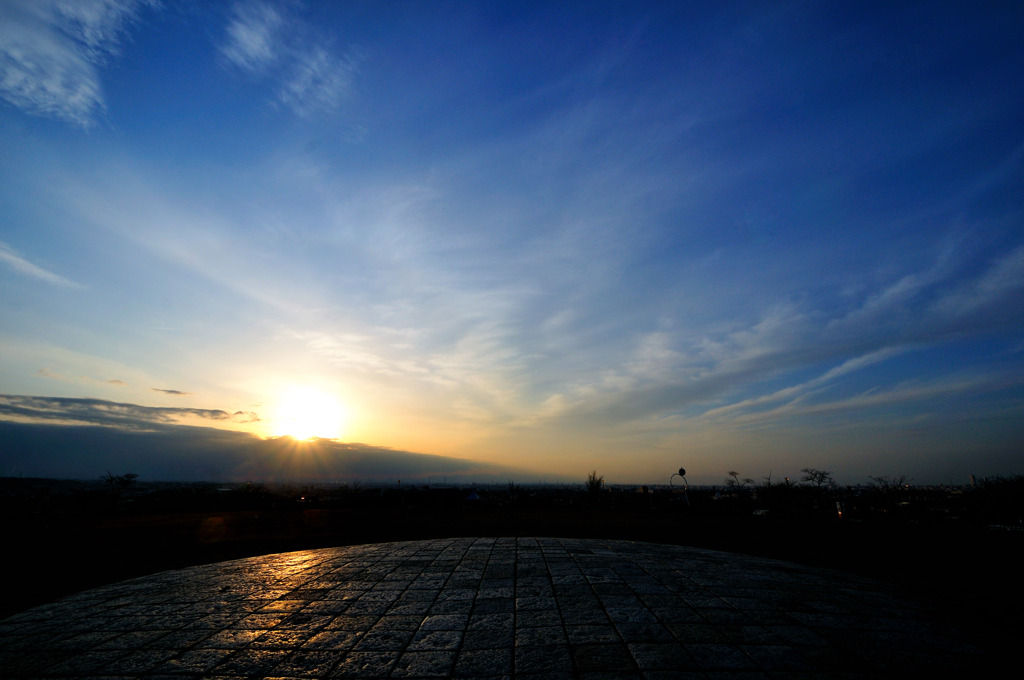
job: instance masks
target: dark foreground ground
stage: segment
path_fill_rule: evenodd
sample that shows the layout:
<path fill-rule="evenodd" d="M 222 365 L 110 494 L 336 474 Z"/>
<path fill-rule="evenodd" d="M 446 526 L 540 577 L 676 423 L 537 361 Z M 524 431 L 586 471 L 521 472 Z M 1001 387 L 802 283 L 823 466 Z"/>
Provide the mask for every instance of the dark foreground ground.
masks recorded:
<path fill-rule="evenodd" d="M 181 494 L 104 496 L 98 493 L 61 494 L 51 489 L 40 497 L 8 483 L 0 525 L 9 587 L 0 603 L 0 618 L 90 588 L 147 574 L 199 564 L 293 550 L 402 540 L 479 536 L 536 536 L 620 539 L 699 547 L 786 560 L 809 566 L 833 568 L 898 584 L 910 595 L 941 602 L 955 615 L 987 629 L 985 635 L 1011 642 L 1022 632 L 1019 612 L 1024 600 L 1024 533 L 955 517 L 899 516 L 846 512 L 843 518 L 824 512 L 751 512 L 751 500 L 692 496 L 693 504 L 683 505 L 678 496 L 553 493 L 538 499 L 524 493 L 519 500 L 467 499 L 468 490 L 410 494 L 380 491 L 345 500 L 267 494 L 191 496 L 183 503 Z"/>

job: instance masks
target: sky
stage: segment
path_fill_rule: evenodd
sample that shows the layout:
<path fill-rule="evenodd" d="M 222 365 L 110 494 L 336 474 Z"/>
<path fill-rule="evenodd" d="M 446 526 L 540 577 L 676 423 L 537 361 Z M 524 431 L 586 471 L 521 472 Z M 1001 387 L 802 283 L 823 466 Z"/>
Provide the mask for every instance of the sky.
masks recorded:
<path fill-rule="evenodd" d="M 582 481 L 594 469 L 610 483 L 664 484 L 682 466 L 691 483 L 720 483 L 731 469 L 751 478 L 799 478 L 804 467 L 830 470 L 840 484 L 869 483 L 870 476 L 906 476 L 918 483 L 966 483 L 969 477 L 1024 473 L 1024 4 L 1005 2 L 565 2 L 162 2 L 139 0 L 0 0 L 0 475 L 89 477 L 132 470 L 151 478 L 242 478 L 266 473 L 415 478 L 452 474 Z"/>

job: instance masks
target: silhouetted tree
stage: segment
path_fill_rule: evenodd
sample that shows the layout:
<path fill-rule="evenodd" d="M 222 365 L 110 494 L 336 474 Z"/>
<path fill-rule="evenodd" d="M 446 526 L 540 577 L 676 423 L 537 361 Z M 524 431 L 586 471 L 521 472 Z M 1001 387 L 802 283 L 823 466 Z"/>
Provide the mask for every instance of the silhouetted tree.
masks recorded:
<path fill-rule="evenodd" d="M 897 477 L 890 478 L 887 476 L 870 476 L 870 478 L 875 484 L 879 491 L 886 494 L 893 495 L 897 494 L 903 491 L 910 481 L 904 474 Z"/>
<path fill-rule="evenodd" d="M 747 486 L 752 486 L 755 480 L 751 478 L 744 478 L 741 480 L 737 471 L 733 470 L 728 472 L 729 477 L 725 479 L 726 486 L 736 490 L 740 490 Z"/>
<path fill-rule="evenodd" d="M 977 488 L 970 494 L 976 499 L 981 501 L 981 507 L 977 509 L 986 523 L 1011 524 L 1024 528 L 1024 476 L 1018 475 L 1013 475 L 1008 477 L 1000 476 L 983 479 Z"/>
<path fill-rule="evenodd" d="M 900 502 L 904 495 L 910 479 L 901 474 L 900 476 L 891 478 L 887 476 L 870 476 L 870 478 L 875 484 L 876 489 L 878 493 L 877 501 L 877 507 L 885 513 L 894 513 L 899 507 Z"/>
<path fill-rule="evenodd" d="M 128 473 L 121 475 L 114 475 L 108 471 L 105 477 L 100 477 L 108 483 L 111 493 L 115 496 L 119 496 L 131 488 L 134 484 L 139 475 L 135 473 Z"/>
<path fill-rule="evenodd" d="M 595 469 L 589 474 L 585 484 L 587 491 L 594 495 L 598 494 L 604 488 L 604 477 L 597 474 Z"/>
<path fill-rule="evenodd" d="M 802 481 L 812 485 L 817 489 L 824 487 L 832 487 L 835 483 L 830 471 L 824 470 L 819 470 L 815 468 L 804 468 L 800 470 L 804 473 Z"/>

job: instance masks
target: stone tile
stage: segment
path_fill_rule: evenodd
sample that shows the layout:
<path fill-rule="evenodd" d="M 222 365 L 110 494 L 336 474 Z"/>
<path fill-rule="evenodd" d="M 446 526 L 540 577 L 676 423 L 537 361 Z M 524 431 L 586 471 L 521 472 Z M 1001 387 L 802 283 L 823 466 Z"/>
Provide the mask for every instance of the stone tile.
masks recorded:
<path fill-rule="evenodd" d="M 327 677 L 340 660 L 340 655 L 333 651 L 310 651 L 300 650 L 289 656 L 270 671 L 274 677 L 322 678 Z"/>
<path fill-rule="evenodd" d="M 298 600 L 277 600 L 267 603 L 258 610 L 260 614 L 270 614 L 277 613 L 290 614 L 303 608 L 306 602 Z"/>
<path fill-rule="evenodd" d="M 372 615 L 359 615 L 345 614 L 334 619 L 324 627 L 324 630 L 351 630 L 364 632 L 369 629 L 379 621 L 381 617 Z"/>
<path fill-rule="evenodd" d="M 220 631 L 199 643 L 198 647 L 203 648 L 215 648 L 238 649 L 247 646 L 266 632 L 265 630 L 250 630 L 248 629 L 236 630 L 229 629 Z"/>
<path fill-rule="evenodd" d="M 248 677 L 265 676 L 291 653 L 287 650 L 274 650 L 246 649 L 234 652 L 223 662 L 212 670 L 212 674 L 241 675 Z"/>
<path fill-rule="evenodd" d="M 165 636 L 167 631 L 132 631 L 119 634 L 113 637 L 107 639 L 95 645 L 93 649 L 136 649 Z"/>
<path fill-rule="evenodd" d="M 475 587 L 449 587 L 446 585 L 438 594 L 437 601 L 458 600 L 471 600 L 475 599 L 477 592 Z"/>
<path fill-rule="evenodd" d="M 428 615 L 455 615 L 464 614 L 468 615 L 472 611 L 473 600 L 467 599 L 450 599 L 452 600 L 434 601 L 428 611 Z"/>
<path fill-rule="evenodd" d="M 427 630 L 465 630 L 469 619 L 468 615 L 450 615 L 430 615 L 423 619 L 420 628 Z"/>
<path fill-rule="evenodd" d="M 365 634 L 359 642 L 355 645 L 355 649 L 361 651 L 401 651 L 406 647 L 414 635 L 414 631 L 398 630 L 371 630 Z"/>
<path fill-rule="evenodd" d="M 418 616 L 421 618 L 427 614 L 430 610 L 432 602 L 431 600 L 416 601 L 412 600 L 407 601 L 403 600 L 398 600 L 385 610 L 387 615 Z"/>
<path fill-rule="evenodd" d="M 275 629 L 266 632 L 250 644 L 251 647 L 259 649 L 295 649 L 302 645 L 309 637 L 315 633 L 315 630 L 290 629 L 285 629 L 281 630 Z"/>
<path fill-rule="evenodd" d="M 533 646 L 542 645 L 561 644 L 566 642 L 565 630 L 560 626 L 520 627 L 517 625 L 515 629 L 515 644 L 518 646 Z"/>
<path fill-rule="evenodd" d="M 346 610 L 346 615 L 373 615 L 380 616 L 389 610 L 392 605 L 388 602 L 384 601 L 367 601 L 359 600 L 351 604 Z"/>
<path fill-rule="evenodd" d="M 816 670 L 816 666 L 792 647 L 784 645 L 741 645 L 742 650 L 761 669 L 770 672 L 804 672 Z"/>
<path fill-rule="evenodd" d="M 573 608 L 570 606 L 561 608 L 561 617 L 565 625 L 599 625 L 606 624 L 610 622 L 608 615 L 602 608 Z"/>
<path fill-rule="evenodd" d="M 576 676 L 581 680 L 643 680 L 644 676 L 640 671 L 619 670 L 617 671 L 581 671 Z"/>
<path fill-rule="evenodd" d="M 121 675 L 147 675 L 152 670 L 173 656 L 174 652 L 167 650 L 136 650 L 119 657 L 114 661 L 93 671 L 98 674 L 114 676 Z"/>
<path fill-rule="evenodd" d="M 699 666 L 690 656 L 682 645 L 677 643 L 631 643 L 627 646 L 636 664 L 642 671 L 663 670 L 699 670 Z"/>
<path fill-rule="evenodd" d="M 502 629 L 512 629 L 516 618 L 510 613 L 486 613 L 474 612 L 468 623 L 468 630 L 485 629 L 491 630 Z"/>
<path fill-rule="evenodd" d="M 574 645 L 583 645 L 599 643 L 618 643 L 622 641 L 614 626 L 608 625 L 566 625 L 565 630 L 570 643 Z"/>
<path fill-rule="evenodd" d="M 330 677 L 365 678 L 384 678 L 389 677 L 391 670 L 399 656 L 398 652 L 375 651 L 363 652 L 353 651 L 345 655 L 331 673 Z"/>
<path fill-rule="evenodd" d="M 258 613 L 256 614 L 251 614 L 234 623 L 232 627 L 243 629 L 269 629 L 286 619 L 288 615 L 284 613 Z"/>
<path fill-rule="evenodd" d="M 675 638 L 667 627 L 658 622 L 645 622 L 641 623 L 616 623 L 614 627 L 625 642 L 673 642 Z"/>
<path fill-rule="evenodd" d="M 403 592 L 395 602 L 399 604 L 416 601 L 434 602 L 441 590 L 432 588 L 424 589 L 416 589 L 410 585 L 410 589 Z"/>
<path fill-rule="evenodd" d="M 505 613 L 510 613 L 514 611 L 515 607 L 515 602 L 511 596 L 506 597 L 496 597 L 480 598 L 476 599 L 472 610 L 474 614 Z"/>
<path fill-rule="evenodd" d="M 757 670 L 757 666 L 740 648 L 734 645 L 722 644 L 694 644 L 685 646 L 687 653 L 694 659 L 701 669 L 713 671 Z"/>
<path fill-rule="evenodd" d="M 156 674 L 198 674 L 205 673 L 225 660 L 233 651 L 228 649 L 196 649 L 185 651 L 169 659 L 153 670 Z"/>
<path fill-rule="evenodd" d="M 463 637 L 462 648 L 475 650 L 503 648 L 503 647 L 512 648 L 514 645 L 514 638 L 513 629 L 511 627 L 504 629 L 485 629 L 467 630 Z"/>
<path fill-rule="evenodd" d="M 318 650 L 345 651 L 354 647 L 366 633 L 359 631 L 332 630 L 324 630 L 310 637 L 302 643 L 301 649 L 313 651 Z"/>
<path fill-rule="evenodd" d="M 514 672 L 516 677 L 525 674 L 572 673 L 572 659 L 570 648 L 567 643 L 566 645 L 554 645 L 516 646 L 514 650 Z"/>
<path fill-rule="evenodd" d="M 405 651 L 398 659 L 391 673 L 391 677 L 413 677 L 418 678 L 449 677 L 455 660 L 455 651 Z"/>
<path fill-rule="evenodd" d="M 393 614 L 389 613 L 379 619 L 373 627 L 373 630 L 392 630 L 415 631 L 421 627 L 426 617 L 418 615 L 407 615 Z"/>
<path fill-rule="evenodd" d="M 550 672 L 527 673 L 519 673 L 515 676 L 517 680 L 573 680 L 575 675 L 570 671 L 548 671 Z"/>
<path fill-rule="evenodd" d="M 409 644 L 406 650 L 415 651 L 445 650 L 452 651 L 457 650 L 462 640 L 463 635 L 462 631 L 438 630 L 428 630 L 424 629 L 417 632 Z"/>
<path fill-rule="evenodd" d="M 57 651 L 84 651 L 94 649 L 105 643 L 113 638 L 122 636 L 122 634 L 112 632 L 92 631 L 93 632 L 80 633 L 62 637 L 56 637 L 49 643 L 51 648 Z M 4 645 L 0 641 L 0 650 Z"/>
<path fill-rule="evenodd" d="M 658 620 L 651 611 L 641 607 L 637 608 L 631 607 L 619 607 L 617 608 L 606 608 L 606 612 L 609 618 L 615 623 L 654 623 Z"/>
<path fill-rule="evenodd" d="M 93 674 L 99 669 L 111 664 L 129 653 L 122 650 L 111 650 L 106 652 L 93 651 L 75 655 L 68 657 L 56 656 L 42 652 L 33 652 L 17 655 L 15 665 L 11 666 L 5 666 L 5 674 L 9 674 L 13 677 L 17 677 L 14 673 L 24 672 L 29 677 L 34 677 L 39 673 L 32 673 L 32 668 L 44 669 L 43 673 L 60 677 L 72 677 Z"/>
<path fill-rule="evenodd" d="M 572 647 L 572 656 L 575 668 L 582 672 L 592 671 L 597 672 L 637 671 L 637 667 L 629 650 L 624 643 L 605 643 L 603 644 L 586 644 Z"/>
<path fill-rule="evenodd" d="M 510 579 L 507 586 L 492 585 L 500 582 L 493 580 L 487 580 L 481 581 L 481 585 L 476 592 L 476 597 L 478 604 L 481 599 L 498 599 L 502 600 L 514 598 L 514 581 Z"/>
<path fill-rule="evenodd" d="M 484 650 L 462 649 L 458 654 L 452 673 L 454 677 L 498 677 L 510 674 L 512 665 L 512 651 L 511 646 L 499 649 L 488 649 Z"/>
<path fill-rule="evenodd" d="M 685 644 L 698 643 L 727 643 L 732 640 L 723 629 L 707 623 L 692 624 L 688 623 L 680 624 L 670 623 L 665 626 L 677 640 Z"/>
<path fill-rule="evenodd" d="M 544 627 L 561 626 L 562 620 L 557 609 L 552 608 L 547 610 L 539 611 L 517 611 L 515 615 L 517 627 Z"/>

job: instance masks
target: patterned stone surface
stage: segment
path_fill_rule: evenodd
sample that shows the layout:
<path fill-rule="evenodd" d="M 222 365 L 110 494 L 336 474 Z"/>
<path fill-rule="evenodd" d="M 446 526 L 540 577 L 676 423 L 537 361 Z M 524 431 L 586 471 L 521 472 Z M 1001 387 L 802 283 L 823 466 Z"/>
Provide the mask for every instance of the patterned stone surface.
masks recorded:
<path fill-rule="evenodd" d="M 0 667 L 3 677 L 420 678 L 749 678 L 876 677 L 881 673 L 936 674 L 977 667 L 985 656 L 931 606 L 907 599 L 885 584 L 776 561 L 698 549 L 619 541 L 538 538 L 466 538 L 365 545 L 270 555 L 162 573 L 85 592 L 0 621 Z"/>

